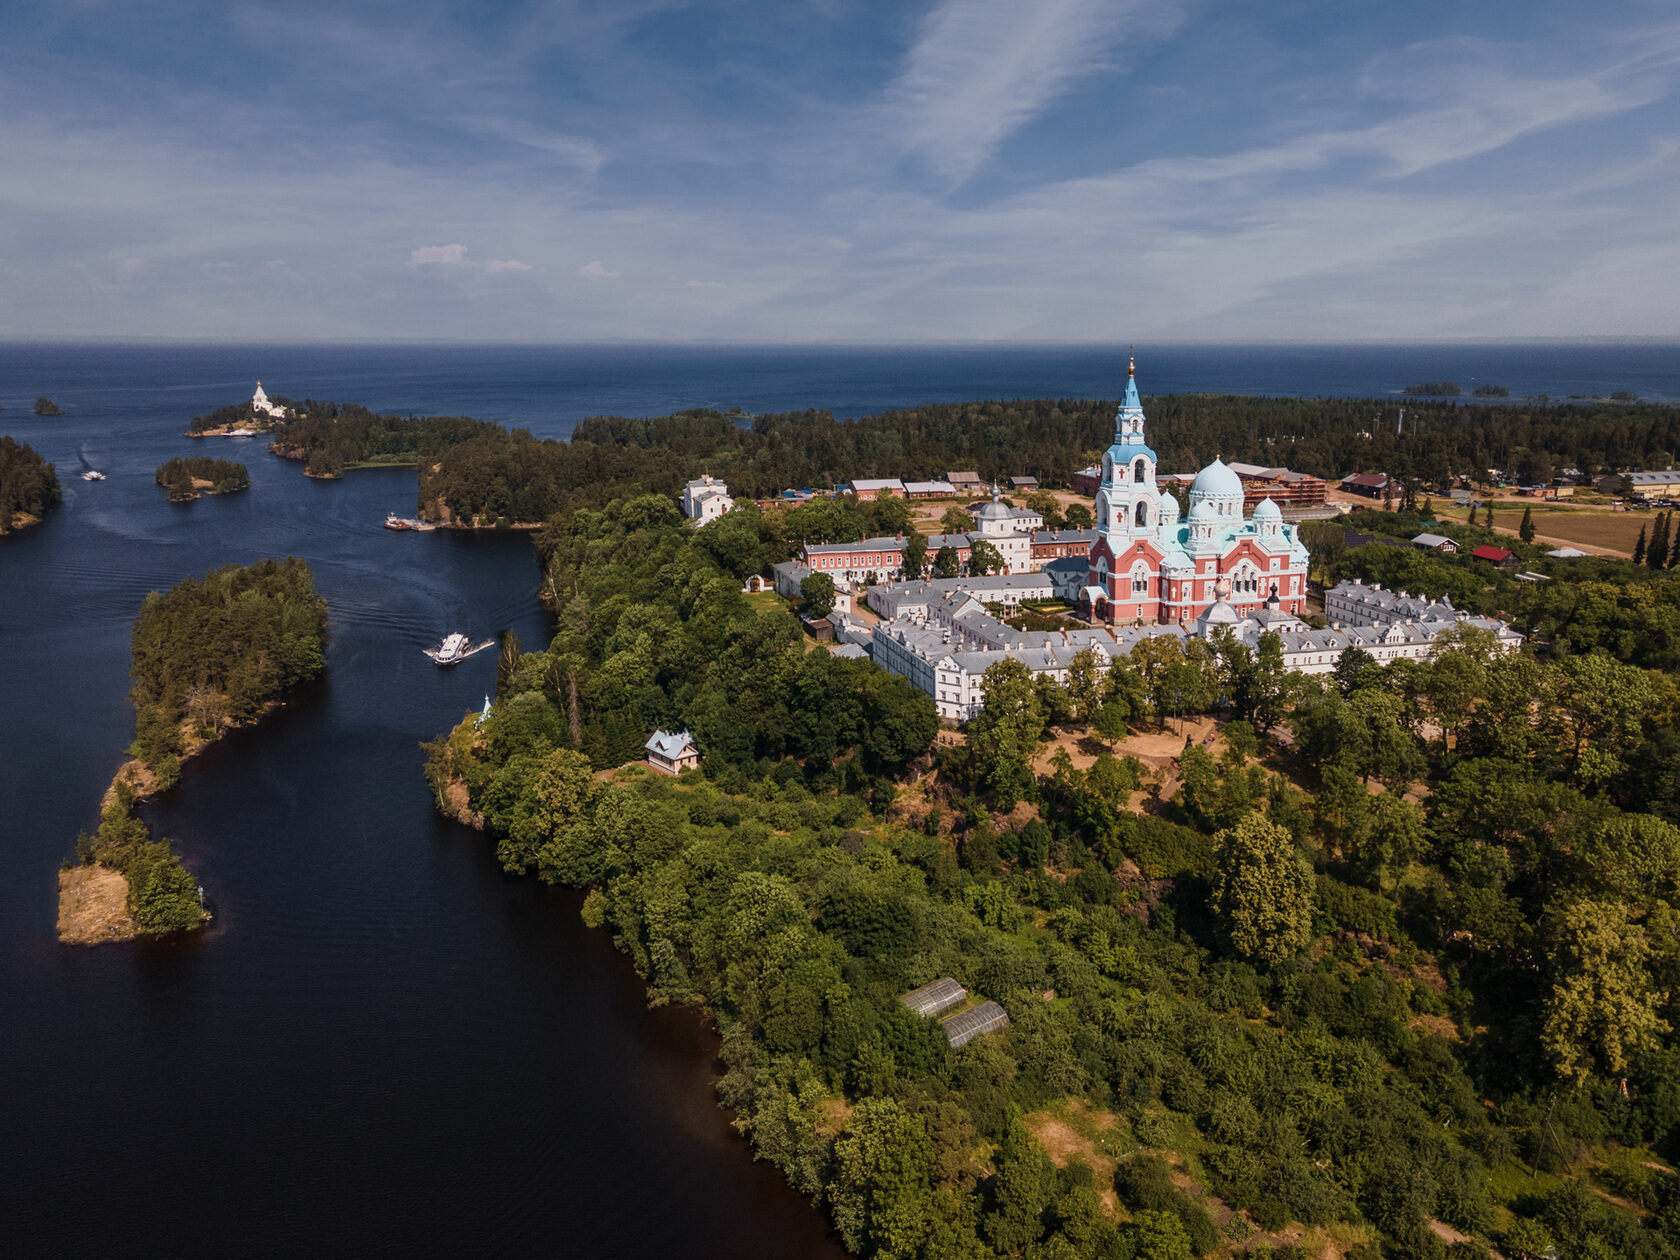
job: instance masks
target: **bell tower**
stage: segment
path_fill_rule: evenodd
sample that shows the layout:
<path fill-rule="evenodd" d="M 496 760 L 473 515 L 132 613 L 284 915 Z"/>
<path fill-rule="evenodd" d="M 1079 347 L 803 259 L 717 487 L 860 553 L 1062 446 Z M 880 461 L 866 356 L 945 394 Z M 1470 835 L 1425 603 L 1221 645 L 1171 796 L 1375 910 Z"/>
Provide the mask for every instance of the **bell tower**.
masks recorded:
<path fill-rule="evenodd" d="M 1097 532 L 1110 543 L 1110 550 L 1117 554 L 1132 540 L 1153 535 L 1159 526 L 1159 489 L 1156 483 L 1157 455 L 1145 442 L 1145 416 L 1135 384 L 1135 357 L 1130 359 L 1124 396 L 1117 412 L 1114 441 L 1103 456 L 1095 509 Z"/>

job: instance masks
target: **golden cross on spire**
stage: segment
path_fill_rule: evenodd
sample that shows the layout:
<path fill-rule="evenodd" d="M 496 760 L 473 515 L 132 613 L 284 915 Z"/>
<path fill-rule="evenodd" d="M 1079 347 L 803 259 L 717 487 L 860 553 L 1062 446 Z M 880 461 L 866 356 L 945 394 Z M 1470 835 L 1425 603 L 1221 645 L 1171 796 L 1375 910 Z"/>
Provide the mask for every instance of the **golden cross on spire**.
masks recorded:
<path fill-rule="evenodd" d="M 1129 347 L 1129 354 L 1128 373 L 1129 377 L 1135 377 L 1135 343 Z"/>

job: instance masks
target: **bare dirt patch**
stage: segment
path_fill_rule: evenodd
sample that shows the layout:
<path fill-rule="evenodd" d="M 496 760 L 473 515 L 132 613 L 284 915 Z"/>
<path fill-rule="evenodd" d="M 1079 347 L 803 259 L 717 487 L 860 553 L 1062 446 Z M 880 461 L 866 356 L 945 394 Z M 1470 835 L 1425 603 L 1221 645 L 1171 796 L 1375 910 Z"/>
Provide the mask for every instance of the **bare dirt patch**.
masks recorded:
<path fill-rule="evenodd" d="M 1022 1117 L 1028 1132 L 1038 1141 L 1058 1169 L 1077 1159 L 1092 1168 L 1094 1185 L 1102 1210 L 1112 1219 L 1119 1219 L 1123 1214 L 1112 1184 L 1118 1161 L 1102 1149 L 1092 1134 L 1101 1134 L 1117 1129 L 1117 1120 L 1112 1113 L 1092 1110 L 1081 1100 L 1071 1100 L 1054 1111 L 1036 1111 Z"/>
<path fill-rule="evenodd" d="M 59 902 L 57 928 L 59 941 L 70 944 L 93 944 L 132 939 L 138 935 L 138 925 L 127 911 L 128 883 L 120 872 L 108 866 L 90 865 L 63 871 L 59 873 Z"/>

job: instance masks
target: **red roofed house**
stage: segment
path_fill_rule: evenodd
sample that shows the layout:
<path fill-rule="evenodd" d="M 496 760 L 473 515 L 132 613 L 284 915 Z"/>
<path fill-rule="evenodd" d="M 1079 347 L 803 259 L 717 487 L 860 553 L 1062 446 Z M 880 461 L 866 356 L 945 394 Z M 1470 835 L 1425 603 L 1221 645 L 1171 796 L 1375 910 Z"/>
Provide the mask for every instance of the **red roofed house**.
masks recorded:
<path fill-rule="evenodd" d="M 1518 560 L 1515 554 L 1510 551 L 1490 545 L 1484 545 L 1474 549 L 1471 553 L 1472 557 L 1489 562 L 1500 568 L 1511 568 L 1517 566 Z"/>

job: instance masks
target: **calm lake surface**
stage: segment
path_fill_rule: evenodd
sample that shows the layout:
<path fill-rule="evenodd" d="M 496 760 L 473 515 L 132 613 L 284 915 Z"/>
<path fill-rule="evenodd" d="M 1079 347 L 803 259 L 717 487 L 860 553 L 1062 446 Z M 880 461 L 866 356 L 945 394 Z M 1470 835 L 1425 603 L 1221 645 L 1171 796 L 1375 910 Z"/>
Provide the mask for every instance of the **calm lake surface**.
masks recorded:
<path fill-rule="evenodd" d="M 258 376 L 270 392 L 430 414 L 471 414 L 559 437 L 591 413 L 658 414 L 682 407 L 828 408 L 845 417 L 919 402 L 1019 396 L 1114 397 L 1123 381 L 1124 354 L 1094 350 L 801 350 L 604 348 L 59 346 L 0 344 L 0 428 L 56 462 L 66 502 L 42 527 L 0 542 L 0 1196 L 3 1254 L 99 1256 L 369 1253 L 663 1257 L 839 1256 L 822 1220 L 734 1135 L 712 1099 L 714 1040 L 692 1011 L 646 1010 L 641 984 L 605 934 L 582 928 L 576 894 L 502 877 L 483 837 L 436 817 L 421 777 L 418 745 L 481 704 L 494 679 L 494 652 L 442 672 L 419 651 L 455 628 L 477 637 L 512 628 L 528 646 L 547 642 L 531 549 L 525 537 L 388 534 L 384 515 L 414 508 L 413 470 L 358 471 L 339 483 L 312 483 L 256 440 L 183 438 L 190 416 L 248 396 Z M 218 915 L 212 931 L 184 940 L 77 949 L 55 943 L 53 882 L 133 734 L 126 696 L 129 627 L 144 595 L 221 564 L 292 554 L 308 559 L 332 611 L 328 672 L 258 728 L 232 736 L 186 766 L 181 787 L 145 811 L 205 886 Z M 1611 393 L 1680 399 L 1680 355 L 1673 346 L 1354 349 L 1181 348 L 1149 353 L 1139 365 L 1146 389 L 1381 397 L 1419 379 L 1494 380 L 1519 393 Z M 246 461 L 254 487 L 231 499 L 169 505 L 151 470 L 170 455 L 201 453 Z M 54 397 L 65 417 L 29 415 L 36 394 Z M 84 465 L 107 472 L 101 484 L 77 479 Z"/>

